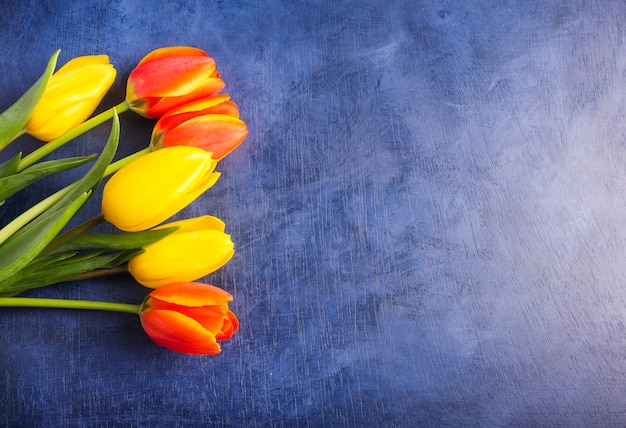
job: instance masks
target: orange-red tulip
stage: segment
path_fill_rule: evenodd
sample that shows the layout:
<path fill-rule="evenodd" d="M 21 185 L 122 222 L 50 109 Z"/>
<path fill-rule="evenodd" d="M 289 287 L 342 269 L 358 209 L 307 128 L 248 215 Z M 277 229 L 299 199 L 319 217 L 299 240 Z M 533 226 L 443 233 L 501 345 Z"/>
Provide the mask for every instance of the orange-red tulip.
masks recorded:
<path fill-rule="evenodd" d="M 246 123 L 239 119 L 239 111 L 236 104 L 230 100 L 229 94 L 219 94 L 199 99 L 185 104 L 167 113 L 158 120 L 153 131 L 151 145 L 155 149 L 180 145 L 193 146 L 201 148 L 206 151 L 212 153 L 214 160 L 220 160 L 241 144 L 248 134 Z"/>
<path fill-rule="evenodd" d="M 233 300 L 232 295 L 217 287 L 202 283 L 188 282 L 167 285 L 153 291 L 145 298 L 140 310 L 140 315 L 142 326 L 150 338 L 157 344 L 174 351 L 188 354 L 205 355 L 214 355 L 221 353 L 221 348 L 217 341 L 222 340 L 228 340 L 238 330 L 238 321 L 234 313 L 229 310 L 228 303 Z"/>
<path fill-rule="evenodd" d="M 144 57 L 130 74 L 127 83 L 127 90 L 126 99 L 132 110 L 148 118 L 157 119 L 168 111 L 178 106 L 195 99 L 218 93 L 225 85 L 216 69 L 215 60 L 207 55 L 205 51 L 192 47 L 178 46 L 157 49 Z"/>

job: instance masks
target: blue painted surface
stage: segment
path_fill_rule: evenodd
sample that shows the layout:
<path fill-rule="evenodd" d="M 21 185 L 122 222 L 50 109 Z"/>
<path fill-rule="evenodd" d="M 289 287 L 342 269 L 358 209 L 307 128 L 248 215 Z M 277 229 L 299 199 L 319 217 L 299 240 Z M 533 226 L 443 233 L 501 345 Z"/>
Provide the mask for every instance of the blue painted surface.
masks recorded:
<path fill-rule="evenodd" d="M 626 290 L 626 96 L 626 8 L 621 1 L 444 1 L 174 2 L 86 0 L 73 5 L 63 1 L 4 3 L 0 17 L 0 107 L 6 108 L 38 77 L 52 51 L 61 48 L 60 64 L 77 55 L 106 53 L 117 67 L 118 78 L 102 109 L 123 100 L 126 77 L 140 57 L 159 46 L 190 45 L 205 49 L 215 60 L 251 132 L 245 143 L 219 165 L 220 182 L 180 217 L 209 213 L 224 219 L 238 250 L 228 266 L 204 279 L 231 292 L 242 327 L 218 357 L 202 358 L 179 355 L 153 345 L 132 315 L 67 311 L 8 309 L 0 310 L 0 424 L 13 427 L 112 426 L 320 427 L 507 426 L 626 426 Z M 147 291 L 124 276 L 39 290 L 29 295 L 139 302 Z M 153 123 L 130 113 L 123 114 L 120 157 L 146 146 Z M 47 180 L 2 209 L 2 221 L 77 176 L 78 172 Z M 109 133 L 104 125 L 63 148 L 59 156 L 98 151 Z M 81 212 L 86 218 L 99 211 L 95 199 Z M 31 151 L 37 142 L 23 138 L 21 149 Z"/>

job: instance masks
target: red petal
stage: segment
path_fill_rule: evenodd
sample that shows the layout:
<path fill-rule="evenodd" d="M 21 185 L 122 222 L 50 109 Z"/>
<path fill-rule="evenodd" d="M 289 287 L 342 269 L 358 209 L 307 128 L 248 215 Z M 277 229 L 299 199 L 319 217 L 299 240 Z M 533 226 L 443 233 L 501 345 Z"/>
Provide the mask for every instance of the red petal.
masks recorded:
<path fill-rule="evenodd" d="M 245 122 L 227 115 L 215 114 L 210 114 L 193 118 L 171 130 L 163 135 L 162 144 L 163 147 L 182 145 L 199 147 L 208 152 L 212 152 L 215 160 L 221 159 L 233 150 L 246 138 L 248 131 Z"/>
<path fill-rule="evenodd" d="M 191 307 L 198 307 L 216 305 L 220 305 L 233 300 L 232 295 L 220 288 L 207 284 L 196 282 L 179 283 L 166 285 L 154 290 L 149 294 L 149 298 L 154 298 L 169 303 Z"/>
<path fill-rule="evenodd" d="M 215 336 L 205 329 L 196 321 L 184 315 L 177 312 L 166 310 L 149 310 L 141 313 L 141 319 L 142 325 L 146 333 L 153 341 L 159 345 L 174 351 L 188 354 L 207 355 L 212 355 L 219 354 L 221 350 L 220 346 L 216 341 Z"/>
<path fill-rule="evenodd" d="M 132 71 L 128 80 L 133 92 L 137 98 L 154 97 L 174 97 L 186 95 L 203 86 L 205 82 L 215 70 L 215 61 L 208 57 L 174 57 L 172 58 L 164 58 L 146 63 Z"/>
<path fill-rule="evenodd" d="M 216 94 L 225 87 L 225 82 L 218 78 L 208 78 L 197 88 L 192 92 L 188 94 L 175 97 L 155 98 L 145 97 L 148 106 L 150 106 L 148 110 L 151 118 L 158 118 L 183 105 L 201 98 L 214 95 Z"/>
<path fill-rule="evenodd" d="M 208 108 L 201 113 L 206 114 L 221 114 L 230 116 L 235 118 L 239 118 L 239 111 L 237 106 L 235 102 L 229 101 L 225 101 L 213 107 Z"/>
<path fill-rule="evenodd" d="M 224 103 L 229 100 L 230 96 L 226 94 L 217 94 L 191 101 L 180 106 L 179 107 L 168 112 L 162 116 L 154 127 L 153 134 L 157 134 L 167 132 L 179 125 L 193 118 L 210 112 L 214 108 Z"/>
<path fill-rule="evenodd" d="M 216 334 L 216 340 L 227 340 L 238 330 L 239 324 L 238 320 L 234 313 L 228 310 L 227 316 L 224 320 L 224 323 L 221 329 L 221 333 Z"/>
<path fill-rule="evenodd" d="M 174 47 L 170 47 L 160 48 L 153 51 L 148 54 L 138 63 L 137 67 L 149 62 L 163 58 L 181 56 L 208 56 L 205 51 L 194 47 L 178 46 Z"/>
<path fill-rule="evenodd" d="M 211 95 L 195 99 L 167 112 L 163 117 L 179 115 L 180 114 L 193 112 L 198 114 L 208 109 L 217 106 L 231 99 L 229 94 L 213 94 Z"/>

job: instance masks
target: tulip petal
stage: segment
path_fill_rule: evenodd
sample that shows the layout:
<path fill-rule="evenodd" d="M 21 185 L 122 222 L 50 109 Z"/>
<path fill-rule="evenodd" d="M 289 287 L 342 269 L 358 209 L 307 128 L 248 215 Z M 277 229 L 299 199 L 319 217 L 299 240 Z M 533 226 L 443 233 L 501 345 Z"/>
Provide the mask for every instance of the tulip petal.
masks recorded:
<path fill-rule="evenodd" d="M 149 311 L 156 310 L 167 310 L 177 312 L 195 320 L 206 330 L 215 336 L 225 337 L 223 330 L 230 331 L 232 322 L 230 319 L 228 305 L 216 305 L 201 307 L 192 307 L 184 306 L 161 302 L 157 300 L 151 300 L 150 303 Z"/>
<path fill-rule="evenodd" d="M 190 218 L 172 222 L 159 226 L 155 229 L 169 228 L 176 227 L 178 233 L 183 233 L 192 231 L 215 230 L 223 232 L 225 229 L 225 222 L 214 216 L 205 215 L 200 217 Z"/>
<path fill-rule="evenodd" d="M 223 325 L 220 332 L 216 336 L 216 340 L 227 340 L 231 338 L 234 333 L 238 330 L 239 323 L 237 318 L 232 311 L 228 311 L 224 320 Z"/>
<path fill-rule="evenodd" d="M 238 107 L 234 102 L 230 101 L 226 101 L 222 103 L 213 107 L 208 108 L 202 112 L 205 114 L 217 114 L 230 116 L 239 119 L 240 115 Z"/>
<path fill-rule="evenodd" d="M 158 289 L 151 291 L 150 296 L 165 302 L 186 306 L 194 306 L 199 307 L 213 305 L 220 305 L 233 300 L 233 296 L 229 293 L 222 289 L 213 285 L 196 282 L 186 282 L 184 283 L 172 284 L 164 286 Z"/>
<path fill-rule="evenodd" d="M 180 106 L 200 98 L 215 95 L 225 87 L 225 83 L 222 79 L 213 77 L 207 79 L 191 93 L 180 96 L 164 97 L 165 98 L 153 97 L 144 97 L 145 106 L 143 107 L 144 111 L 143 114 L 155 119 L 160 117 Z"/>
<path fill-rule="evenodd" d="M 183 113 L 196 112 L 201 112 L 207 109 L 221 104 L 231 99 L 229 94 L 214 94 L 214 95 L 203 97 L 187 103 L 169 111 L 165 116 L 175 116 Z"/>
<path fill-rule="evenodd" d="M 139 62 L 137 66 L 140 66 L 146 63 L 163 58 L 181 56 L 208 56 L 206 52 L 200 49 L 192 47 L 182 46 L 176 46 L 170 47 L 159 48 L 153 51 L 148 54 Z"/>
<path fill-rule="evenodd" d="M 146 333 L 153 341 L 159 345 L 175 351 L 188 354 L 203 355 L 213 355 L 221 353 L 221 348 L 213 334 L 202 327 L 200 323 L 178 312 L 167 310 L 148 310 L 141 313 L 141 319 L 142 325 Z"/>
<path fill-rule="evenodd" d="M 68 70 L 79 68 L 86 66 L 95 65 L 109 65 L 109 57 L 106 55 L 91 55 L 87 56 L 83 56 L 74 58 L 69 61 L 59 68 L 56 74 L 61 74 Z"/>
<path fill-rule="evenodd" d="M 168 57 L 149 62 L 133 70 L 129 76 L 128 85 L 132 85 L 132 92 L 137 98 L 152 97 L 173 97 L 185 95 L 202 86 L 203 82 L 210 78 L 215 69 L 215 61 L 209 57 Z"/>
<path fill-rule="evenodd" d="M 241 144 L 248 134 L 248 131 L 246 123 L 236 118 L 221 114 L 207 114 L 209 115 L 200 116 L 193 118 L 181 124 L 168 132 L 163 134 L 161 144 L 162 147 L 169 147 L 181 145 L 197 147 L 212 153 L 215 160 L 220 160 Z"/>
<path fill-rule="evenodd" d="M 216 94 L 189 102 L 173 110 L 169 111 L 160 118 L 154 128 L 153 135 L 153 140 L 160 138 L 159 135 L 168 132 L 183 123 L 195 117 L 211 114 L 222 114 L 239 119 L 239 111 L 237 105 L 233 102 L 229 101 L 230 96 L 226 94 Z"/>

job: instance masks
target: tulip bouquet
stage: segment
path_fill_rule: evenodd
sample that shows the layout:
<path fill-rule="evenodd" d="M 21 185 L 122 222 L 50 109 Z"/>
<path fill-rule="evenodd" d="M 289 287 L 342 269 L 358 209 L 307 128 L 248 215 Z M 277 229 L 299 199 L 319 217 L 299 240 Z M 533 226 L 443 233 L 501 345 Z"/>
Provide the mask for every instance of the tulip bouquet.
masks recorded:
<path fill-rule="evenodd" d="M 237 317 L 227 307 L 233 296 L 220 288 L 196 281 L 225 265 L 234 254 L 234 246 L 222 220 L 209 215 L 165 223 L 172 217 L 201 196 L 218 181 L 217 163 L 238 146 L 248 135 L 247 125 L 240 119 L 237 105 L 222 91 L 226 85 L 217 71 L 215 60 L 198 48 L 180 46 L 157 49 L 143 58 L 128 76 L 125 101 L 90 118 L 114 82 L 117 73 L 106 55 L 76 57 L 54 72 L 59 52 L 55 52 L 39 80 L 16 102 L 0 115 L 0 151 L 26 133 L 45 143 L 24 157 L 19 153 L 0 164 L 0 204 L 9 203 L 11 197 L 45 177 L 87 164 L 94 163 L 82 178 L 48 196 L 10 221 L 5 221 L 0 231 L 0 306 L 71 308 L 115 311 L 138 314 L 145 331 L 154 342 L 174 351 L 191 354 L 212 355 L 221 351 L 218 341 L 229 339 L 238 329 Z M 17 295 L 28 290 L 65 282 L 127 272 L 141 285 L 153 289 L 141 304 L 23 297 Z M 145 148 L 125 158 L 113 162 L 121 133 L 118 115 L 129 110 L 156 121 L 149 143 Z M 47 160 L 42 159 L 87 131 L 111 120 L 110 137 L 98 155 Z M 68 224 L 102 184 L 101 214 L 70 229 Z M 95 228 L 105 221 L 119 230 L 114 233 L 96 232 Z"/>

